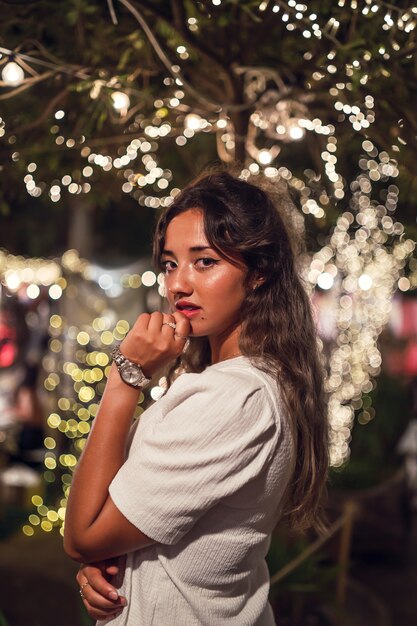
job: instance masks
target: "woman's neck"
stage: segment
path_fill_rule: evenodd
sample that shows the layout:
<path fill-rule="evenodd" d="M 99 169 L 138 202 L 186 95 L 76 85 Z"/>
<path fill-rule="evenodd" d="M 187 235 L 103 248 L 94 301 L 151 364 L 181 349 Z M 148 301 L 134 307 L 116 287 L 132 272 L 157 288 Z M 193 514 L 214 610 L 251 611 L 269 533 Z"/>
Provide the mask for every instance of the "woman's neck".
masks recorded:
<path fill-rule="evenodd" d="M 239 345 L 240 326 L 232 331 L 226 338 L 219 341 L 219 338 L 209 338 L 211 353 L 211 363 L 212 365 L 216 363 L 240 356 L 241 356 L 241 352 Z"/>

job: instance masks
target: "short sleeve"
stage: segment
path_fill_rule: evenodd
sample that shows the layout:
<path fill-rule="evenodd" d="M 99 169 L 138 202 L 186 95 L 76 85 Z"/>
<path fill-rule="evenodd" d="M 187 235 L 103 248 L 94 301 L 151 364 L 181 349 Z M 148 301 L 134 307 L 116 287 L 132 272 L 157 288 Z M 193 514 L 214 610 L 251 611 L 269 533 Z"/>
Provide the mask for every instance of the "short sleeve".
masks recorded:
<path fill-rule="evenodd" d="M 199 374 L 183 374 L 172 386 L 162 400 L 161 413 L 136 433 L 137 439 L 128 458 L 111 483 L 109 491 L 113 501 L 126 518 L 149 537 L 160 543 L 175 544 L 189 531 L 201 516 L 221 500 L 235 493 L 263 471 L 272 456 L 277 438 L 278 423 L 275 407 L 269 392 L 261 380 L 247 372 L 212 371 Z"/>

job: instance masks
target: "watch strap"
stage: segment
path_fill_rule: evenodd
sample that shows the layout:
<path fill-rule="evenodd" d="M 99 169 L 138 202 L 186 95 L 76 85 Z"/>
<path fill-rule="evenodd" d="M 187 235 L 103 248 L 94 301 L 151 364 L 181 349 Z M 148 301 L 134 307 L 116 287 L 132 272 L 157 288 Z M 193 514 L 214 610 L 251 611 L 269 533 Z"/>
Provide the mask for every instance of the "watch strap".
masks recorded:
<path fill-rule="evenodd" d="M 143 372 L 141 365 L 130 360 L 122 354 L 119 346 L 115 346 L 111 352 L 111 357 L 115 364 L 123 381 L 130 385 L 134 387 L 143 387 L 149 383 L 152 379 L 147 378 Z M 127 382 L 123 375 L 123 368 L 127 366 L 127 365 L 132 366 L 139 371 L 140 379 L 138 384 L 134 384 Z"/>

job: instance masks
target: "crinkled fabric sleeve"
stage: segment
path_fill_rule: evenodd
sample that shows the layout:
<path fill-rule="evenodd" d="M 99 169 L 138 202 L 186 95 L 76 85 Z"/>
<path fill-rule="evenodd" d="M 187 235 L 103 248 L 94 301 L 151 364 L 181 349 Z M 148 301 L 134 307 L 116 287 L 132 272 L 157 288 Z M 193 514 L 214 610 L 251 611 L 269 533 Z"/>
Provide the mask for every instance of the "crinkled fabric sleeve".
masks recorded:
<path fill-rule="evenodd" d="M 210 372 L 210 374 L 183 374 L 167 393 L 161 417 L 152 421 L 143 432 L 137 432 L 140 440 L 111 483 L 109 491 L 113 501 L 126 518 L 149 537 L 160 543 L 175 544 L 187 533 L 201 516 L 223 498 L 233 494 L 262 471 L 271 458 L 277 441 L 279 424 L 275 407 L 268 391 L 255 377 L 227 372 Z"/>

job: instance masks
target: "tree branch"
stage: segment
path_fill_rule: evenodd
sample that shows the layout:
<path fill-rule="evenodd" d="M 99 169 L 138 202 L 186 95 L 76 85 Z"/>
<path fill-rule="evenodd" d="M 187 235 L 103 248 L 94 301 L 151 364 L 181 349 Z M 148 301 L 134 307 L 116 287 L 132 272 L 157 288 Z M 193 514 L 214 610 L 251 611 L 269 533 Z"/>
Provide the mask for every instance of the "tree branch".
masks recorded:
<path fill-rule="evenodd" d="M 177 6 L 175 10 L 175 18 L 177 21 L 173 24 L 170 15 L 165 14 L 158 10 L 153 3 L 146 0 L 137 0 L 136 4 L 140 5 L 145 10 L 150 12 L 151 14 L 165 22 L 169 27 L 174 29 L 180 36 L 186 42 L 208 59 L 216 64 L 222 71 L 226 77 L 230 76 L 224 63 L 224 59 L 219 55 L 210 47 L 192 34 L 184 22 L 179 22 L 180 16 L 181 14 L 184 20 L 185 12 Z M 174 4 L 178 5 L 183 3 L 173 0 Z"/>
<path fill-rule="evenodd" d="M 67 87 L 56 94 L 50 101 L 44 109 L 41 115 L 35 120 L 29 123 L 19 127 L 12 129 L 11 133 L 16 133 L 25 132 L 33 129 L 41 125 L 47 118 L 51 112 L 56 106 L 60 102 L 65 99 L 68 94 Z"/>
<path fill-rule="evenodd" d="M 6 94 L 0 95 L 0 100 L 5 100 L 10 98 L 30 88 L 35 84 L 41 82 L 57 73 L 53 71 L 49 71 L 44 73 L 45 74 L 35 76 L 31 78 L 25 80 L 22 84 Z M 7 87 L 8 85 L 2 81 L 0 81 L 0 87 Z"/>

